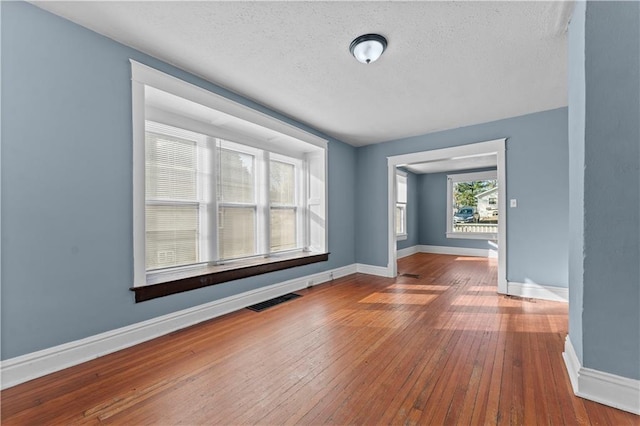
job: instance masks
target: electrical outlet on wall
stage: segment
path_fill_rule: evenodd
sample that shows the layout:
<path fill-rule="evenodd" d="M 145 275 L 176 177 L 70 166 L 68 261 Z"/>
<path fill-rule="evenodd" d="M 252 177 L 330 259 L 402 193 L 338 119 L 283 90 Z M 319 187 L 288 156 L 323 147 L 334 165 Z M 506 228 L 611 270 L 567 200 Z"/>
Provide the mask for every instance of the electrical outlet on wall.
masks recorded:
<path fill-rule="evenodd" d="M 510 207 L 512 208 L 516 208 L 517 206 L 517 199 L 510 199 Z"/>

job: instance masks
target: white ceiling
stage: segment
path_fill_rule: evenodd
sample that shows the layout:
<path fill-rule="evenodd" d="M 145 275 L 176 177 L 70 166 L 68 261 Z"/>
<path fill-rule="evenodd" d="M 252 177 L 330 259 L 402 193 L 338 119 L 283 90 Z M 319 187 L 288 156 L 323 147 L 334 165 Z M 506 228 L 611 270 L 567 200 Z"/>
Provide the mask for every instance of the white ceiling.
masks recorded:
<path fill-rule="evenodd" d="M 240 94 L 354 146 L 359 146 L 567 106 L 566 47 L 566 30 L 574 2 L 288 2 L 190 2 L 121 2 L 104 2 L 33 2 L 38 6 Z M 358 63 L 348 52 L 349 43 L 357 36 L 373 32 L 383 34 L 390 44 L 381 59 L 370 65 Z"/>

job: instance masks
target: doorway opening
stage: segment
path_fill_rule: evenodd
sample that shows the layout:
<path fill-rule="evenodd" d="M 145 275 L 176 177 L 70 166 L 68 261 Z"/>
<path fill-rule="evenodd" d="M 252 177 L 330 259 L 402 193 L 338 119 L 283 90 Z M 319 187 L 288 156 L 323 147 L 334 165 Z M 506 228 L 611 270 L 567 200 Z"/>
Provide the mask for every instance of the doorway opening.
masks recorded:
<path fill-rule="evenodd" d="M 457 171 L 489 167 L 496 167 L 496 184 L 500 189 L 497 193 L 496 215 L 500 218 L 497 222 L 497 236 L 498 272 L 497 293 L 508 294 L 506 269 L 507 261 L 506 231 L 507 227 L 506 208 L 506 138 L 440 149 L 418 152 L 388 157 L 388 253 L 387 276 L 397 277 L 397 247 L 396 240 L 397 214 L 396 174 L 397 167 L 421 167 L 427 170 L 442 172 Z"/>

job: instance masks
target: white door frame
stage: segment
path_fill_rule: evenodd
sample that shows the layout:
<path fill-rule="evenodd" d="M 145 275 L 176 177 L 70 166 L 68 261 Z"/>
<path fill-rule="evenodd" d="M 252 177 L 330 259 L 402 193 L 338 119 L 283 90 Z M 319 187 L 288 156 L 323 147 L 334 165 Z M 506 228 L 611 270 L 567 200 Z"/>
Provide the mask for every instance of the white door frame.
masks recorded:
<path fill-rule="evenodd" d="M 395 231 L 395 176 L 396 167 L 413 163 L 427 162 L 451 159 L 459 157 L 492 154 L 497 154 L 497 168 L 498 184 L 500 189 L 498 197 L 498 274 L 497 293 L 508 294 L 506 267 L 507 263 L 506 226 L 507 219 L 506 206 L 506 138 L 494 140 L 446 148 L 387 157 L 388 163 L 388 254 L 387 277 L 397 277 L 397 255 Z"/>

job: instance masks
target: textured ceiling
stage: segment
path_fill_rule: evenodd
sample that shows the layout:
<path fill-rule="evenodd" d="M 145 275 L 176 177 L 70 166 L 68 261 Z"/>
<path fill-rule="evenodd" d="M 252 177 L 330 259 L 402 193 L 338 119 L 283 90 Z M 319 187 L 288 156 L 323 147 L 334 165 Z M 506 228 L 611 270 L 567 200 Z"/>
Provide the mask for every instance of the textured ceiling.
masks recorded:
<path fill-rule="evenodd" d="M 566 59 L 566 30 L 573 2 L 160 2 L 141 2 L 33 2 L 38 6 L 204 78 L 355 146 L 375 143 L 550 109 L 567 106 Z M 358 35 L 378 32 L 388 38 L 389 46 L 379 61 L 369 65 L 358 63 L 348 52 L 349 43 Z"/>

